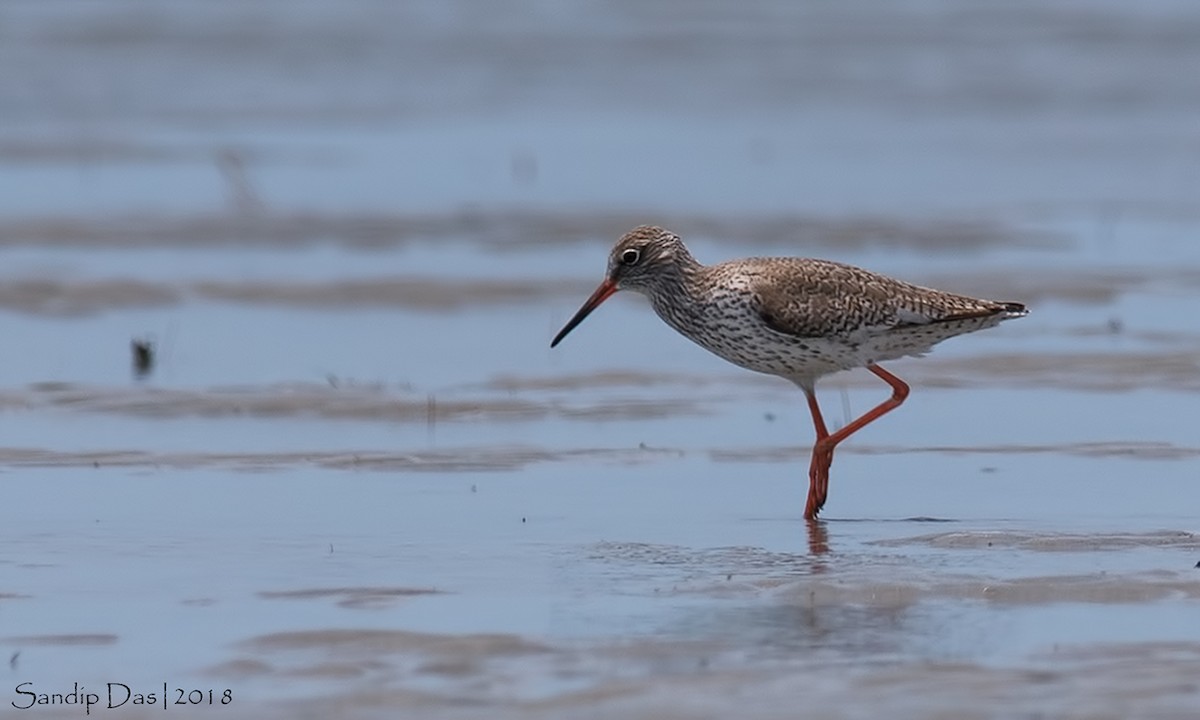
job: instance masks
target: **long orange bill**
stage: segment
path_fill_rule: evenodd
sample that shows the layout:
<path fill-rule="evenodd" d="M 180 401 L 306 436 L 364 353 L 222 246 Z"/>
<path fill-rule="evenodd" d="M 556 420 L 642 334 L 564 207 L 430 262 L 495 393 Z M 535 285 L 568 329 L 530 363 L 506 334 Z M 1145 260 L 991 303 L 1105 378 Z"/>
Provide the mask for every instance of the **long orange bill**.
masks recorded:
<path fill-rule="evenodd" d="M 609 279 L 605 279 L 579 310 L 554 338 L 551 343 L 551 349 L 555 346 L 603 302 L 618 290 L 617 285 Z"/>

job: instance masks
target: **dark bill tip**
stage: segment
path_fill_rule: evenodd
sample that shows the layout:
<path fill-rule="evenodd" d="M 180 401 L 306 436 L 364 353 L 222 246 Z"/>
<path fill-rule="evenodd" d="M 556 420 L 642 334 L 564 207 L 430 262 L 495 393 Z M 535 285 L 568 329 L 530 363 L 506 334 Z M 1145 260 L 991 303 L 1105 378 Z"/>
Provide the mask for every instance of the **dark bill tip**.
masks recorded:
<path fill-rule="evenodd" d="M 599 305 L 618 290 L 617 285 L 606 278 L 597 289 L 552 340 L 550 347 L 554 348 Z"/>

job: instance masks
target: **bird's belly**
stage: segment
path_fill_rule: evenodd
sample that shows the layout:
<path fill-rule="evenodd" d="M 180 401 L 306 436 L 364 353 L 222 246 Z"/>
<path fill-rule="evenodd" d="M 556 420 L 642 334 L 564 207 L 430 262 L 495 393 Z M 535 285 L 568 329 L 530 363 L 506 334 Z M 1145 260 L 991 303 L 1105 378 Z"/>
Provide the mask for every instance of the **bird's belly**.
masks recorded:
<path fill-rule="evenodd" d="M 791 337 L 773 331 L 758 323 L 719 323 L 705 332 L 683 332 L 687 337 L 716 355 L 745 369 L 795 380 L 811 379 L 862 365 L 852 347 L 836 339 Z"/>
<path fill-rule="evenodd" d="M 862 359 L 862 364 L 886 361 L 908 356 L 920 356 L 928 352 L 937 344 L 949 338 L 993 327 L 1003 320 L 1004 316 L 996 315 L 984 317 L 934 323 L 923 325 L 911 325 L 890 329 L 884 332 L 871 333 L 861 338 L 855 338 L 856 352 Z"/>
<path fill-rule="evenodd" d="M 756 318 L 734 317 L 720 317 L 683 327 L 667 319 L 680 332 L 698 344 L 727 361 L 752 371 L 779 376 L 796 381 L 810 381 L 825 375 L 908 356 L 920 356 L 930 351 L 934 345 L 950 337 L 986 328 L 998 323 L 1000 318 L 984 318 L 884 330 L 865 328 L 856 333 L 823 337 L 804 337 L 787 335 L 772 330 Z"/>

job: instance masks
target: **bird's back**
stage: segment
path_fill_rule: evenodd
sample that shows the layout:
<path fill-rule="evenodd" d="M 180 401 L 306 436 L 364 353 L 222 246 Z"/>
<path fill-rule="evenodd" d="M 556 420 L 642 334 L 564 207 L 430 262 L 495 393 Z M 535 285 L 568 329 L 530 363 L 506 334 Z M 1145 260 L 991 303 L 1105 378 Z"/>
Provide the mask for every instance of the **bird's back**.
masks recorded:
<path fill-rule="evenodd" d="M 765 323 L 781 333 L 805 337 L 829 337 L 857 335 L 953 321 L 994 318 L 1000 320 L 1027 314 L 1023 305 L 975 298 L 916 285 L 843 263 L 809 258 L 773 257 L 729 261 L 704 268 L 713 286 L 745 288 L 751 292 Z"/>

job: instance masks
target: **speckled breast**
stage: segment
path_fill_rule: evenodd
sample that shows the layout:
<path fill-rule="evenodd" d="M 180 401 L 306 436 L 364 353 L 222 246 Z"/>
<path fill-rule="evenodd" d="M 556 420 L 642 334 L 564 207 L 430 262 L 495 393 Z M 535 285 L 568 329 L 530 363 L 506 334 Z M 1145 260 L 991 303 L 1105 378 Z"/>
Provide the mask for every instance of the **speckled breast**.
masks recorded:
<path fill-rule="evenodd" d="M 780 333 L 767 326 L 746 298 L 727 292 L 706 302 L 679 304 L 652 301 L 655 311 L 669 325 L 693 341 L 722 358 L 746 369 L 796 380 L 809 379 L 858 366 L 854 347 L 838 339 L 796 337 Z"/>

